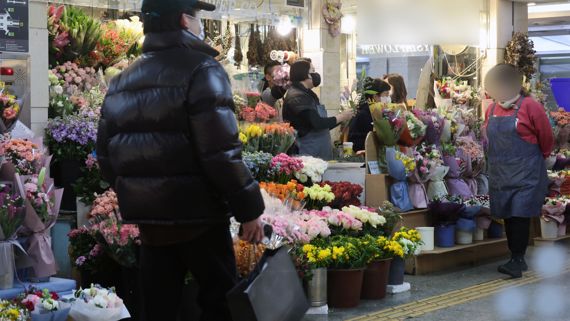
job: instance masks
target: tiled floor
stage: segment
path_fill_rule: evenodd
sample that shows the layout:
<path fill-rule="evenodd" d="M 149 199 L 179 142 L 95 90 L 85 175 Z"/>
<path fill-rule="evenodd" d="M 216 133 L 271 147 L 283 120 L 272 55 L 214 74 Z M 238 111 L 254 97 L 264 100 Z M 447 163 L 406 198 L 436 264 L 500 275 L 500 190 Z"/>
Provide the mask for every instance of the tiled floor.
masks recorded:
<path fill-rule="evenodd" d="M 568 299 L 570 295 L 570 265 L 562 260 L 559 264 L 559 276 L 544 278 L 542 274 L 530 271 L 523 279 L 505 282 L 503 276 L 496 272 L 497 262 L 481 266 L 427 276 L 406 276 L 406 281 L 412 283 L 412 290 L 406 293 L 390 296 L 379 302 L 364 302 L 356 309 L 331 311 L 328 316 L 306 316 L 305 321 L 331 321 L 356 319 L 361 321 L 376 320 L 380 321 L 395 320 L 441 321 L 452 320 L 486 321 L 497 320 L 547 321 L 570 320 L 570 307 Z M 554 258 L 546 252 L 531 250 L 530 261 L 534 260 L 535 267 L 540 271 L 548 272 L 548 268 L 555 266 L 558 258 Z M 561 253 L 570 254 L 570 246 L 566 246 Z M 535 265 L 542 264 L 542 268 Z"/>

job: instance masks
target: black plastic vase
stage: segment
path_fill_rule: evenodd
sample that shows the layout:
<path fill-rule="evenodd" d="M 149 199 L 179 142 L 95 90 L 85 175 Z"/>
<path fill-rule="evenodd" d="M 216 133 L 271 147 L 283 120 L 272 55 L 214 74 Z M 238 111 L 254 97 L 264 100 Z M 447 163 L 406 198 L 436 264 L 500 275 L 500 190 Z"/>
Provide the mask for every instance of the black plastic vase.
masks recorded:
<path fill-rule="evenodd" d="M 64 192 L 60 209 L 66 212 L 76 212 L 77 208 L 76 201 L 76 195 L 73 186 L 82 175 L 81 168 L 81 162 L 76 160 L 60 160 L 52 164 L 51 169 L 51 176 L 54 178 L 55 184 L 58 188 L 64 188 Z"/>

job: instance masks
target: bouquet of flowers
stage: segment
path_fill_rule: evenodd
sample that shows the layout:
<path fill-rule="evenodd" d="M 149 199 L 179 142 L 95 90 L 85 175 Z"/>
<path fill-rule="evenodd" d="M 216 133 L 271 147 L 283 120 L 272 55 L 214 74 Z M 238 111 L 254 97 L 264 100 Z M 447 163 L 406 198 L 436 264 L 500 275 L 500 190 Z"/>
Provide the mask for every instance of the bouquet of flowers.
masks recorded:
<path fill-rule="evenodd" d="M 415 141 L 423 139 L 425 135 L 427 127 L 424 123 L 415 116 L 413 112 L 406 112 L 405 114 L 406 118 L 407 126 L 409 130 L 411 138 Z"/>
<path fill-rule="evenodd" d="M 59 295 L 55 292 L 51 292 L 47 289 L 37 290 L 31 287 L 18 297 L 16 301 L 27 309 L 31 316 L 31 321 L 66 321 L 71 308 L 70 304 L 60 301 Z"/>
<path fill-rule="evenodd" d="M 291 127 L 289 123 L 273 123 L 269 124 L 261 124 L 263 130 L 263 134 L 260 141 L 259 146 L 259 150 L 270 153 L 274 155 L 281 153 L 286 153 L 290 149 L 294 142 L 296 137 L 296 133 L 293 127 Z"/>
<path fill-rule="evenodd" d="M 267 200 L 268 194 L 263 192 L 266 209 L 261 217 L 263 222 L 272 226 L 274 233 L 292 244 L 305 244 L 318 237 L 327 237 L 332 233 L 325 218 L 306 211 L 302 212 L 293 211 L 278 200 L 279 205 L 274 206 L 272 200 Z"/>
<path fill-rule="evenodd" d="M 404 155 L 393 148 L 386 148 L 386 156 L 388 173 L 396 182 L 390 186 L 390 202 L 403 211 L 409 211 L 414 209 L 409 196 L 407 178 L 411 172 L 415 169 L 415 163 L 414 159 Z"/>
<path fill-rule="evenodd" d="M 112 190 L 106 190 L 103 194 L 97 195 L 93 203 L 90 211 L 88 215 L 89 220 L 93 223 L 98 223 L 107 219 L 115 215 L 119 210 L 118 199 L 116 193 Z"/>
<path fill-rule="evenodd" d="M 241 95 L 233 93 L 233 100 L 235 107 L 237 116 L 238 115 L 239 115 L 242 110 L 247 107 L 247 100 L 242 97 Z"/>
<path fill-rule="evenodd" d="M 83 92 L 87 92 L 101 84 L 101 80 L 98 75 L 96 70 L 91 67 L 81 67 L 75 63 L 68 61 L 50 70 L 53 79 L 52 83 L 55 83 L 56 78 L 62 90 L 60 94 L 64 93 L 69 96 L 75 95 Z M 55 88 L 58 93 L 60 89 Z"/>
<path fill-rule="evenodd" d="M 432 168 L 433 164 L 416 149 L 413 153 L 414 157 L 415 164 L 415 168 L 414 172 L 410 176 L 410 183 L 408 187 L 411 202 L 414 208 L 426 208 L 429 201 L 427 197 L 427 191 L 424 184 L 428 182 L 430 175 L 430 169 Z"/>
<path fill-rule="evenodd" d="M 250 122 L 268 122 L 276 117 L 277 113 L 276 109 L 260 101 L 255 107 L 245 107 L 240 110 L 239 115 L 239 120 Z"/>
<path fill-rule="evenodd" d="M 311 187 L 305 187 L 303 191 L 305 196 L 306 204 L 306 208 L 310 210 L 317 210 L 321 209 L 335 200 L 335 196 L 332 190 L 331 186 L 327 185 L 321 186 L 316 184 Z"/>
<path fill-rule="evenodd" d="M 470 187 L 462 177 L 467 171 L 471 169 L 471 162 L 468 156 L 464 153 L 462 149 L 458 149 L 454 155 L 450 153 L 444 156 L 444 163 L 449 169 L 446 180 L 450 195 L 460 196 L 464 198 L 471 198 L 474 194 Z"/>
<path fill-rule="evenodd" d="M 331 252 L 331 258 L 329 268 L 332 269 L 357 269 L 364 268 L 370 260 L 372 253 L 364 251 L 363 242 L 361 238 L 339 235 L 324 239 L 319 239 L 314 242 L 315 245 L 323 248 L 329 248 Z"/>
<path fill-rule="evenodd" d="M 271 182 L 260 182 L 260 188 L 266 191 L 268 194 L 277 198 L 288 205 L 293 209 L 297 209 L 299 210 L 305 207 L 306 195 L 304 191 L 305 187 L 301 184 L 294 180 L 292 180 L 286 184 L 279 184 Z"/>
<path fill-rule="evenodd" d="M 242 157 L 244 162 L 252 174 L 255 179 L 259 182 L 270 181 L 275 175 L 274 170 L 270 165 L 273 158 L 274 157 L 270 154 L 262 152 L 253 152 L 255 153 L 244 152 Z"/>
<path fill-rule="evenodd" d="M 16 172 L 22 175 L 31 175 L 36 174 L 42 164 L 43 153 L 39 145 L 28 140 L 20 139 L 7 139 L 9 140 L 4 140 L 0 147 L 0 151 L 2 151 L 7 161 L 11 162 L 15 166 Z"/>
<path fill-rule="evenodd" d="M 124 305 L 122 299 L 118 297 L 113 288 L 107 289 L 93 284 L 89 289 L 81 289 L 74 292 L 75 301 L 72 306 L 70 313 L 72 319 L 78 321 L 117 321 L 123 319 L 122 313 L 124 308 Z"/>
<path fill-rule="evenodd" d="M 0 81 L 0 117 L 1 121 L 0 126 L 0 133 L 4 133 L 9 131 L 13 126 L 16 122 L 21 109 L 20 104 L 17 100 L 17 97 L 8 93 L 5 87 L 5 83 Z"/>
<path fill-rule="evenodd" d="M 328 162 L 321 159 L 308 156 L 301 156 L 297 158 L 304 164 L 300 171 L 295 171 L 295 177 L 302 183 L 306 183 L 310 185 L 314 183 L 320 183 L 324 174 L 328 167 Z"/>
<path fill-rule="evenodd" d="M 33 269 L 34 275 L 38 278 L 42 278 L 54 275 L 57 271 L 53 251 L 51 247 L 51 242 L 50 229 L 56 223 L 63 194 L 63 189 L 55 189 L 53 179 L 46 177 L 47 169 L 43 167 L 38 176 L 21 176 L 16 173 L 16 181 L 19 187 L 20 193 L 25 200 L 26 212 L 26 217 L 23 224 L 24 228 L 22 234 L 29 237 L 27 245 L 26 251 L 30 260 L 29 264 Z"/>
<path fill-rule="evenodd" d="M 361 204 L 360 197 L 363 191 L 363 187 L 357 184 L 353 184 L 349 182 L 336 182 L 324 181 L 321 185 L 330 185 L 335 196 L 334 201 L 329 205 L 333 208 L 338 209 L 344 208 L 343 207 L 352 205 L 355 206 L 360 206 Z"/>
<path fill-rule="evenodd" d="M 456 81 L 448 81 L 451 89 L 451 97 L 454 103 L 460 105 L 469 105 L 470 102 L 476 98 L 476 92 L 474 88 L 468 84 L 468 81 L 454 80 Z"/>
<path fill-rule="evenodd" d="M 429 208 L 429 212 L 432 217 L 434 226 L 443 226 L 454 225 L 458 220 L 460 216 L 467 206 L 458 201 L 454 202 L 436 199 L 430 203 Z"/>
<path fill-rule="evenodd" d="M 273 181 L 279 183 L 284 184 L 290 181 L 294 176 L 300 176 L 296 174 L 301 171 L 304 167 L 303 161 L 300 159 L 291 157 L 283 153 L 282 153 L 274 157 L 273 157 L 270 163 L 270 167 L 272 171 L 275 175 Z"/>
<path fill-rule="evenodd" d="M 363 223 L 352 215 L 348 213 L 335 209 L 324 207 L 322 211 L 315 210 L 308 212 L 308 216 L 309 215 L 321 218 L 325 220 L 328 224 L 330 228 L 330 235 L 356 235 L 363 227 Z"/>
<path fill-rule="evenodd" d="M 382 260 L 391 259 L 395 257 L 404 257 L 404 249 L 400 243 L 389 238 L 385 236 L 377 236 L 365 235 L 362 239 L 362 244 L 365 252 L 370 254 L 368 255 L 369 259 L 369 263 Z"/>
<path fill-rule="evenodd" d="M 457 139 L 457 143 L 458 147 L 462 150 L 465 157 L 469 162 L 466 167 L 467 167 L 466 172 L 465 170 L 464 175 L 473 193 L 473 194 L 477 194 L 477 183 L 475 177 L 479 175 L 484 168 L 485 164 L 485 156 L 482 145 L 476 142 L 470 137 L 466 136 L 467 137 L 461 137 Z"/>
<path fill-rule="evenodd" d="M 416 117 L 420 120 L 426 125 L 426 129 L 425 140 L 427 144 L 432 145 L 440 145 L 441 138 L 445 122 L 445 120 L 436 113 L 427 111 L 422 111 L 416 108 L 413 112 Z"/>
<path fill-rule="evenodd" d="M 13 321 L 30 321 L 30 314 L 28 310 L 24 307 L 12 302 L 5 300 L 0 300 L 0 320 Z"/>
<path fill-rule="evenodd" d="M 331 264 L 332 256 L 332 250 L 326 246 L 317 245 L 311 244 L 306 244 L 301 247 L 298 250 L 297 256 L 300 257 L 308 263 L 311 269 L 326 268 Z"/>
<path fill-rule="evenodd" d="M 258 92 L 246 92 L 247 106 L 252 107 L 257 105 L 261 100 L 261 94 Z"/>
<path fill-rule="evenodd" d="M 4 184 L 0 184 L 0 242 L 13 239 L 24 221 L 24 200 L 18 195 L 12 193 L 11 188 Z"/>
<path fill-rule="evenodd" d="M 404 129 L 405 121 L 402 116 L 400 111 L 395 111 L 388 108 L 385 104 L 379 103 L 375 103 L 370 106 L 372 113 L 374 124 L 375 134 L 382 145 L 387 146 L 392 146 L 396 145 Z"/>
<path fill-rule="evenodd" d="M 49 119 L 46 131 L 46 137 L 49 150 L 54 154 L 55 162 L 66 159 L 72 159 L 84 161 L 95 148 L 95 144 L 97 137 L 98 117 L 92 113 L 85 112 L 76 115 L 72 115 L 61 118 Z"/>
<path fill-rule="evenodd" d="M 451 99 L 452 91 L 452 89 L 450 85 L 451 83 L 450 79 L 446 78 L 445 78 L 441 80 L 436 80 L 435 83 L 436 94 L 438 94 L 440 98 L 445 99 Z"/>
<path fill-rule="evenodd" d="M 399 230 L 401 231 L 396 232 L 392 238 L 392 240 L 400 244 L 403 250 L 401 258 L 408 258 L 419 254 L 421 250 L 421 245 L 423 244 L 420 233 L 414 229 L 410 229 L 403 227 Z"/>
<path fill-rule="evenodd" d="M 87 156 L 85 163 L 85 168 L 82 168 L 83 176 L 78 179 L 74 185 L 74 187 L 77 197 L 79 197 L 81 202 L 85 204 L 93 204 L 97 194 L 103 193 L 110 188 L 110 184 L 103 179 L 97 160 L 95 151 Z"/>
<path fill-rule="evenodd" d="M 568 203 L 570 203 L 567 198 L 548 198 L 542 208 L 541 219 L 547 222 L 556 222 L 559 228 L 558 235 L 561 236 L 566 235 L 566 230 L 567 220 L 565 215 Z"/>
<path fill-rule="evenodd" d="M 84 272 L 88 275 L 103 271 L 107 271 L 107 268 L 113 264 L 110 257 L 105 252 L 103 247 L 99 244 L 95 238 L 94 233 L 89 227 L 81 227 L 80 228 L 73 230 L 68 234 L 69 240 L 69 253 L 72 265 L 80 271 Z M 82 274 L 83 278 L 86 274 Z"/>
<path fill-rule="evenodd" d="M 260 141 L 264 133 L 262 128 L 256 124 L 251 124 L 244 128 L 240 132 L 240 139 L 244 146 L 244 150 L 251 153 L 255 152 L 260 151 Z"/>
<path fill-rule="evenodd" d="M 241 240 L 236 240 L 234 243 L 234 249 L 236 260 L 236 265 L 238 273 L 241 278 L 246 278 L 255 268 L 255 267 L 260 260 L 264 253 L 266 248 L 264 244 L 257 244 L 257 245 Z"/>
<path fill-rule="evenodd" d="M 428 199 L 431 200 L 437 199 L 448 195 L 448 191 L 444 181 L 444 179 L 447 174 L 449 170 L 449 167 L 445 166 L 443 160 L 441 153 L 438 148 L 434 145 L 430 146 L 421 146 L 420 153 L 426 157 L 431 165 L 430 170 L 428 186 L 427 191 Z"/>
<path fill-rule="evenodd" d="M 378 235 L 382 235 L 382 231 L 381 227 L 388 222 L 387 220 L 376 212 L 363 208 L 350 205 L 352 206 L 343 207 L 342 212 L 346 213 L 352 216 L 361 222 L 363 227 L 362 234 Z"/>

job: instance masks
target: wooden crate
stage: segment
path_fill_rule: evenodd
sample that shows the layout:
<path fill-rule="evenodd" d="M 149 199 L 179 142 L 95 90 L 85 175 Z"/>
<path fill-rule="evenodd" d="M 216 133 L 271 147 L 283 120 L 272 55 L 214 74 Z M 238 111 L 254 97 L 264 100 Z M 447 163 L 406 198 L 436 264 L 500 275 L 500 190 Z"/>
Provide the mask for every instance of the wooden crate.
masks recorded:
<path fill-rule="evenodd" d="M 538 237 L 534 238 L 534 245 L 538 247 L 547 246 L 559 245 L 566 244 L 570 244 L 570 235 L 566 234 L 568 235 L 557 237 L 559 238 L 551 239 L 545 239 L 541 237 Z"/>

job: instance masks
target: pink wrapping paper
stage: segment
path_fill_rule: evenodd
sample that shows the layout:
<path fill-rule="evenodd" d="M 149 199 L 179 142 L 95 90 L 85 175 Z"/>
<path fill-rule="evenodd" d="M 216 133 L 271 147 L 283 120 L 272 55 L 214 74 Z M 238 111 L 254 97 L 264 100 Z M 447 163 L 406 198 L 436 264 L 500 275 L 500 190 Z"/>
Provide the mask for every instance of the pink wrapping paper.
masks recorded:
<path fill-rule="evenodd" d="M 58 215 L 61 203 L 63 193 L 63 189 L 54 189 L 53 179 L 49 178 L 45 178 L 45 184 L 49 186 L 48 191 L 53 189 L 54 199 L 54 205 L 51 209 L 50 214 L 50 219 L 47 223 L 42 221 L 27 198 L 24 188 L 24 183 L 30 176 L 20 176 L 16 173 L 16 179 L 22 197 L 25 198 L 26 214 L 23 225 L 24 227 L 24 234 L 29 236 L 27 253 L 32 265 L 36 277 L 41 278 L 47 277 L 57 274 L 57 268 L 51 244 L 50 228 L 55 225 Z"/>
<path fill-rule="evenodd" d="M 545 204 L 542 209 L 542 217 L 546 222 L 555 221 L 558 225 L 558 236 L 562 236 L 566 235 L 566 223 L 564 214 L 566 210 L 566 205 L 562 204 L 553 205 L 549 204 Z"/>

